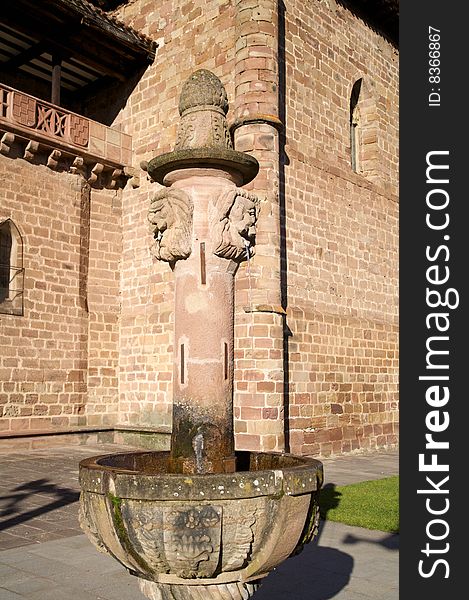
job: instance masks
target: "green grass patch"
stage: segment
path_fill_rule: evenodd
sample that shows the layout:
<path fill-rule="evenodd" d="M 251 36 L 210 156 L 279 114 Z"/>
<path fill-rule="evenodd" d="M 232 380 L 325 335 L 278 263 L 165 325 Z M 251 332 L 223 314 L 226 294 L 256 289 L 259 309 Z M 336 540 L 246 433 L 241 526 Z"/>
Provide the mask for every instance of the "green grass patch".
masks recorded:
<path fill-rule="evenodd" d="M 387 478 L 338 487 L 332 486 L 327 486 L 322 489 L 320 495 L 320 513 L 322 518 L 350 525 L 394 533 L 399 533 L 399 476 L 395 476 Z"/>

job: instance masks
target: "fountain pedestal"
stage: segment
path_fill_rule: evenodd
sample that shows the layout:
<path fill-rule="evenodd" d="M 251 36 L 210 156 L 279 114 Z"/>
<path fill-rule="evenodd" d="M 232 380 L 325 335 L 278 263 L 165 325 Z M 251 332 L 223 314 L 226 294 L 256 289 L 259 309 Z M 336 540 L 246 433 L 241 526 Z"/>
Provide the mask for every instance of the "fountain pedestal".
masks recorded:
<path fill-rule="evenodd" d="M 173 429 L 170 453 L 141 452 L 95 457 L 80 463 L 81 521 L 84 530 L 97 547 L 118 559 L 133 575 L 139 576 L 143 593 L 151 600 L 246 600 L 254 593 L 263 577 L 315 535 L 318 519 L 317 495 L 322 483 L 322 464 L 317 460 L 284 454 L 235 453 L 233 427 L 234 276 L 240 261 L 253 256 L 258 199 L 240 187 L 255 177 L 259 165 L 253 157 L 233 150 L 225 119 L 228 106 L 225 91 L 220 81 L 209 71 L 196 71 L 183 86 L 180 102 L 181 123 L 175 150 L 152 160 L 146 167 L 151 178 L 164 186 L 152 199 L 149 214 L 155 241 L 151 251 L 157 259 L 169 262 L 175 276 L 175 315 L 173 393 Z"/>
<path fill-rule="evenodd" d="M 157 259 L 169 262 L 172 266 L 175 278 L 175 318 L 173 392 L 173 425 L 170 468 L 173 472 L 192 473 L 235 472 L 233 422 L 233 396 L 234 278 L 239 262 L 252 254 L 258 203 L 257 198 L 239 187 L 254 178 L 258 171 L 258 163 L 254 158 L 233 149 L 225 118 L 228 107 L 226 92 L 218 78 L 208 71 L 201 70 L 194 73 L 185 83 L 180 96 L 179 109 L 181 117 L 175 150 L 151 160 L 147 168 L 151 178 L 166 187 L 153 198 L 149 215 L 155 239 L 153 252 Z"/>

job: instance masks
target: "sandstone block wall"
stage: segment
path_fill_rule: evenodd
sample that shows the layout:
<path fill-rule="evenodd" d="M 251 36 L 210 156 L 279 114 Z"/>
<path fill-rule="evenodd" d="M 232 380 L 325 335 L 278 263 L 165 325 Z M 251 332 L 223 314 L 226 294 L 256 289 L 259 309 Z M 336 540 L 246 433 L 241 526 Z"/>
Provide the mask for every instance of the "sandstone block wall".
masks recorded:
<path fill-rule="evenodd" d="M 291 331 L 288 342 L 290 443 L 293 451 L 325 454 L 396 444 L 398 428 L 398 206 L 397 201 L 398 153 L 398 68 L 396 51 L 385 39 L 342 7 L 333 2 L 285 2 L 286 122 L 285 169 L 286 221 L 286 277 L 288 289 L 288 325 Z M 362 83 L 359 101 L 362 135 L 358 149 L 361 154 L 358 174 L 351 169 L 350 126 L 350 96 L 353 85 L 361 77 Z"/>
<path fill-rule="evenodd" d="M 235 321 L 235 430 L 238 449 L 282 450 L 285 446 L 298 453 L 330 454 L 397 443 L 398 290 L 397 285 L 398 67 L 396 49 L 381 35 L 334 0 L 190 0 L 130 0 L 115 10 L 116 16 L 159 42 L 156 59 L 137 82 L 95 101 L 96 114 L 105 114 L 107 100 L 112 108 L 105 122 L 132 136 L 132 165 L 141 178 L 139 188 L 128 184 L 124 191 L 88 190 L 78 176 L 55 172 L 19 159 L 0 157 L 3 191 L 0 218 L 12 218 L 24 236 L 25 317 L 0 315 L 0 427 L 6 431 L 122 424 L 169 429 L 171 424 L 173 329 L 173 275 L 168 265 L 152 259 L 149 250 L 152 240 L 145 220 L 150 200 L 160 187 L 148 180 L 138 164 L 173 148 L 176 139 L 177 107 L 182 82 L 197 68 L 211 69 L 225 84 L 230 102 L 229 123 L 233 123 L 236 148 L 254 154 L 262 166 L 259 176 L 250 186 L 261 198 L 256 257 L 241 266 L 236 278 Z M 355 172 L 351 164 L 350 102 L 353 85 L 362 80 L 356 111 L 358 167 Z"/>
<path fill-rule="evenodd" d="M 13 159 L 0 156 L 0 174 L 2 193 L 0 205 L 0 221 L 11 219 L 19 230 L 23 240 L 24 292 L 24 315 L 0 314 L 0 432 L 65 430 L 75 426 L 111 424 L 117 417 L 117 332 L 120 244 L 120 200 L 111 198 L 107 192 L 95 192 L 90 202 L 90 189 L 79 176 L 52 171 L 44 166 L 31 164 L 20 158 Z"/>

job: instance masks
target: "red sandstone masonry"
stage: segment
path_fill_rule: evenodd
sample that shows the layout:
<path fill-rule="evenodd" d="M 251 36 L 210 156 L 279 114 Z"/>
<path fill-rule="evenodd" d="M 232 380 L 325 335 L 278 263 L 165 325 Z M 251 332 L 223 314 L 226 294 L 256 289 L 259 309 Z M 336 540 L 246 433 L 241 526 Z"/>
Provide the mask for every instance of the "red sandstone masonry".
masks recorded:
<path fill-rule="evenodd" d="M 259 160 L 260 173 L 250 186 L 262 200 L 257 227 L 256 254 L 248 268 L 245 264 L 238 273 L 236 302 L 237 306 L 235 337 L 238 357 L 235 374 L 235 406 L 242 407 L 237 413 L 240 420 L 246 422 L 246 426 L 237 429 L 237 448 L 251 450 L 254 443 L 259 450 L 280 451 L 285 449 L 283 414 L 283 374 L 279 383 L 275 381 L 283 369 L 283 320 L 281 304 L 279 174 L 278 91 L 279 80 L 278 57 L 278 10 L 276 0 L 253 2 L 249 0 L 236 0 L 236 9 L 235 117 L 241 125 L 234 130 L 235 149 L 251 153 Z M 257 404 L 266 409 L 271 406 L 276 411 L 277 419 L 261 419 L 262 410 L 247 408 Z M 247 388 L 239 384 L 244 381 L 250 382 Z M 255 354 L 261 349 L 265 349 L 265 355 Z M 250 311 L 244 314 L 246 306 Z"/>
<path fill-rule="evenodd" d="M 316 366 L 331 363 L 334 352 L 362 334 L 359 327 L 343 329 L 340 345 L 329 331 L 321 334 L 322 343 L 303 343 L 299 352 L 293 352 L 299 328 L 307 327 L 312 315 L 321 314 L 382 323 L 393 359 L 383 367 L 389 369 L 389 393 L 396 394 L 396 342 L 391 339 L 396 326 L 397 225 L 394 195 L 397 189 L 397 76 L 395 51 L 386 41 L 340 6 L 286 1 L 287 154 L 291 163 L 286 169 L 286 187 L 289 325 L 291 329 L 290 398 L 291 448 L 297 452 L 321 451 L 325 453 L 395 442 L 396 409 L 386 410 L 387 434 L 381 432 L 377 423 L 367 424 L 371 414 L 358 395 L 354 418 L 361 422 L 342 430 L 335 424 L 342 401 L 325 403 L 323 412 L 330 411 L 331 421 L 321 414 L 313 432 L 309 416 L 323 390 L 314 381 Z M 146 1 L 129 2 L 118 14 L 130 23 L 161 40 L 156 64 L 146 72 L 122 116 L 123 129 L 133 135 L 136 161 L 170 150 L 175 141 L 176 105 L 181 83 L 195 67 L 211 68 L 226 84 L 234 119 L 262 113 L 278 116 L 276 88 L 278 77 L 275 2 L 239 0 L 235 5 L 195 2 L 176 6 L 166 1 L 153 10 Z M 252 186 L 263 199 L 258 229 L 257 252 L 251 264 L 251 292 L 244 264 L 236 279 L 236 351 L 235 392 L 237 447 L 280 449 L 282 441 L 283 366 L 281 316 L 267 313 L 245 313 L 243 307 L 249 304 L 279 306 L 279 218 L 276 182 L 278 178 L 278 133 L 272 125 L 255 123 L 235 131 L 236 149 L 252 152 L 261 163 L 261 172 Z M 144 182 L 139 191 L 131 192 L 124 217 L 123 310 L 121 337 L 121 415 L 128 413 L 129 422 L 169 424 L 172 338 L 172 278 L 167 266 L 150 262 L 144 221 L 149 199 L 156 186 Z M 368 161 L 363 175 L 350 172 L 349 100 L 352 86 L 358 77 L 364 78 L 362 114 L 371 115 L 377 133 L 363 158 Z M 367 341 L 371 359 L 362 375 L 371 381 L 381 357 L 374 356 L 376 341 Z M 276 410 L 279 417 L 259 423 L 257 409 Z M 144 102 L 147 89 L 153 89 L 159 103 Z M 363 366 L 356 364 L 353 378 L 361 379 Z M 190 4 L 195 21 L 189 23 Z M 380 390 L 374 388 L 367 394 L 378 395 Z"/>
<path fill-rule="evenodd" d="M 362 21 L 334 2 L 285 0 L 286 117 L 286 210 L 289 350 L 289 420 L 292 452 L 329 454 L 397 443 L 397 137 L 398 133 L 397 56 L 395 49 Z M 0 218 L 11 216 L 25 237 L 25 317 L 0 316 L 0 431 L 121 423 L 160 426 L 170 426 L 173 336 L 173 276 L 169 266 L 151 260 L 146 215 L 150 198 L 159 188 L 141 173 L 139 189 L 128 185 L 123 192 L 93 191 L 88 206 L 80 178 L 0 156 L 2 187 Z M 261 114 L 279 116 L 276 87 L 278 82 L 277 31 L 274 0 L 201 1 L 131 0 L 115 11 L 119 17 L 160 42 L 157 57 L 138 83 L 114 124 L 133 138 L 133 166 L 173 147 L 176 137 L 177 103 L 182 82 L 197 68 L 211 69 L 225 84 L 231 104 L 229 120 Z M 244 306 L 261 306 L 271 311 L 280 305 L 280 269 L 278 187 L 279 135 L 271 122 L 240 126 L 235 133 L 236 148 L 256 155 L 262 170 L 252 186 L 261 199 L 256 255 L 250 265 L 252 291 L 245 263 L 236 277 L 235 408 L 238 448 L 276 450 L 283 445 L 283 316 L 274 312 L 245 312 Z M 352 85 L 363 77 L 360 111 L 364 132 L 360 174 L 350 168 L 349 102 Z"/>
<path fill-rule="evenodd" d="M 118 230 L 119 214 L 111 215 L 109 193 L 97 194 L 92 202 L 91 217 L 89 207 L 89 191 L 80 176 L 54 172 L 44 166 L 32 165 L 21 159 L 13 160 L 0 156 L 0 174 L 2 181 L 3 198 L 0 207 L 0 220 L 11 217 L 23 236 L 23 262 L 25 269 L 24 294 L 24 316 L 0 315 L 0 419 L 2 431 L 53 430 L 79 425 L 100 424 L 115 420 L 117 393 L 116 365 L 117 343 L 115 324 L 110 324 L 114 337 L 108 357 L 104 358 L 103 335 L 94 324 L 99 321 L 110 323 L 109 311 L 115 314 L 117 305 L 119 245 L 113 237 Z M 103 294 L 93 300 L 93 287 L 97 279 Z M 94 389 L 100 401 L 92 402 Z M 89 365 L 95 365 L 95 375 Z"/>
<path fill-rule="evenodd" d="M 290 371 L 290 425 L 292 450 L 325 455 L 396 444 L 398 427 L 398 342 L 397 337 L 398 285 L 397 143 L 397 57 L 393 47 L 339 5 L 330 9 L 325 4 L 316 3 L 287 3 L 286 21 L 287 41 L 287 151 L 291 164 L 286 168 L 287 218 L 288 295 L 289 299 L 288 323 L 293 333 L 289 345 Z M 364 174 L 353 173 L 350 167 L 349 100 L 351 88 L 358 77 L 363 77 L 362 116 L 370 110 L 376 125 L 372 138 L 379 151 L 379 162 L 366 147 Z"/>

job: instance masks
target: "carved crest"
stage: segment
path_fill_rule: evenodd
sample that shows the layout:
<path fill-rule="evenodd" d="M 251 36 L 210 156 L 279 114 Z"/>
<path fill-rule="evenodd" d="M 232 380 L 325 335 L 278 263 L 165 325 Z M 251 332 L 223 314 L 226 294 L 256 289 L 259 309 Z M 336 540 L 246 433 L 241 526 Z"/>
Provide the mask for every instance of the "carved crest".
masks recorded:
<path fill-rule="evenodd" d="M 235 188 L 223 193 L 217 198 L 215 208 L 215 216 L 212 226 L 212 233 L 214 241 L 213 252 L 218 256 L 233 260 L 242 260 L 248 258 L 254 254 L 255 226 L 257 220 L 259 199 L 241 188 Z"/>
<path fill-rule="evenodd" d="M 152 254 L 159 260 L 170 262 L 188 258 L 191 252 L 192 219 L 193 215 L 193 204 L 188 194 L 181 190 L 169 188 L 163 189 L 156 194 L 151 201 L 148 218 L 152 226 L 152 231 L 155 241 L 151 248 Z"/>
<path fill-rule="evenodd" d="M 154 569 L 160 572 L 165 573 L 169 571 L 169 566 L 165 560 L 163 550 L 162 517 L 162 513 L 146 506 L 142 503 L 127 501 L 122 507 L 122 511 L 123 517 L 127 525 L 128 534 L 129 538 L 138 554 Z"/>
<path fill-rule="evenodd" d="M 254 536 L 254 526 L 256 522 L 256 510 L 240 514 L 236 519 L 231 522 L 227 521 L 224 525 L 223 538 L 223 571 L 232 571 L 240 569 L 244 567 L 251 553 Z"/>
<path fill-rule="evenodd" d="M 211 577 L 218 566 L 221 542 L 222 506 L 205 505 L 203 506 L 193 506 L 187 510 L 165 510 L 164 529 L 165 555 L 172 569 L 176 571 L 177 575 L 184 578 Z"/>

